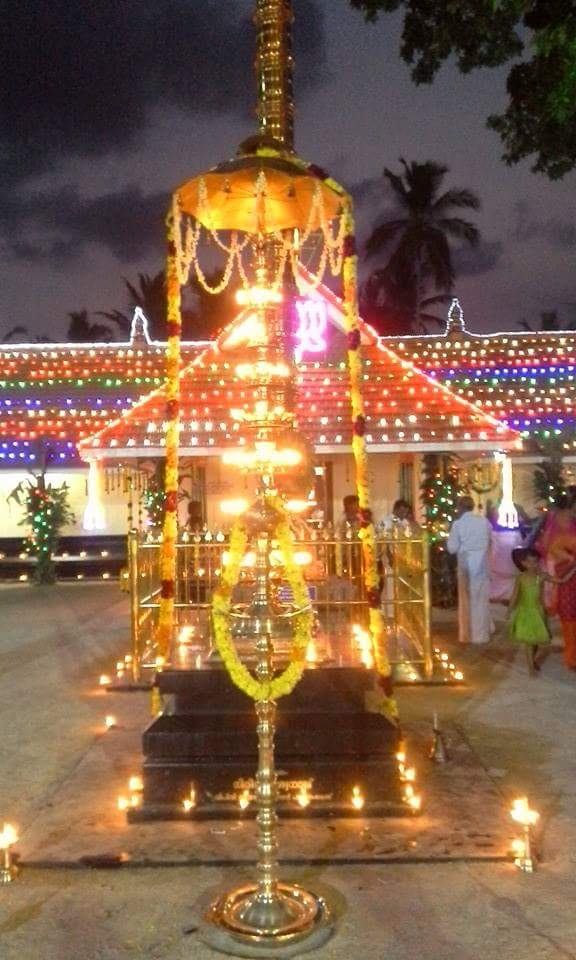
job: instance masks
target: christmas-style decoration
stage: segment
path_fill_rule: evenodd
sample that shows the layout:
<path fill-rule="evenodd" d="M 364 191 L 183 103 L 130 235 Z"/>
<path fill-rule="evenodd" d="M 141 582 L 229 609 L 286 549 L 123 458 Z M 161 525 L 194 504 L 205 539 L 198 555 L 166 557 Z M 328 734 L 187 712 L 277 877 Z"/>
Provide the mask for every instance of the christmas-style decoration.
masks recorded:
<path fill-rule="evenodd" d="M 457 499 L 467 491 L 460 487 L 456 462 L 453 457 L 427 453 L 423 459 L 421 490 L 421 498 L 426 526 L 430 539 L 430 570 L 432 601 L 436 606 L 451 607 L 455 605 L 457 592 L 455 559 L 446 550 L 445 543 L 451 524 L 455 518 Z"/>
<path fill-rule="evenodd" d="M 535 497 L 542 507 L 547 508 L 553 505 L 563 495 L 567 492 L 567 483 L 565 475 L 563 458 L 564 450 L 564 444 L 559 438 L 554 436 L 538 441 L 537 448 L 544 458 L 535 467 L 533 480 Z"/>
<path fill-rule="evenodd" d="M 421 491 L 421 497 L 425 518 L 426 525 L 432 544 L 441 541 L 447 537 L 451 524 L 455 518 L 456 504 L 459 497 L 466 493 L 459 485 L 457 465 L 455 458 L 446 455 L 436 454 L 426 454 L 423 459 Z"/>
<path fill-rule="evenodd" d="M 156 476 L 149 481 L 149 483 L 143 495 L 143 503 L 148 516 L 148 521 L 151 527 L 161 528 L 164 521 L 166 501 L 166 493 Z"/>
<path fill-rule="evenodd" d="M 26 548 L 35 559 L 34 576 L 35 582 L 39 584 L 53 584 L 56 578 L 53 557 L 57 547 L 60 533 L 63 527 L 74 522 L 75 518 L 68 504 L 68 488 L 66 484 L 55 486 L 46 482 L 45 473 L 40 473 L 32 478 L 21 481 L 13 490 L 9 498 L 24 509 L 25 515 L 19 524 L 29 527 L 29 533 L 26 539 Z"/>

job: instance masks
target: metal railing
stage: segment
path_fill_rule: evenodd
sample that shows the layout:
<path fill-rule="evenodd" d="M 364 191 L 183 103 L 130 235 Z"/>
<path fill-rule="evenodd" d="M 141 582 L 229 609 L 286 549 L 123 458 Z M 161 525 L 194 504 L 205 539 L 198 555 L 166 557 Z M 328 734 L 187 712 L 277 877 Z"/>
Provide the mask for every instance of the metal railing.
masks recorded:
<path fill-rule="evenodd" d="M 357 625 L 365 629 L 368 623 L 368 608 L 364 597 L 362 551 L 358 537 L 338 537 L 332 528 L 310 530 L 297 543 L 297 549 L 311 555 L 305 571 L 311 602 L 316 614 L 318 654 L 320 660 L 341 665 L 360 662 L 360 654 L 353 641 L 352 626 Z M 429 552 L 427 534 L 420 532 L 408 537 L 395 529 L 377 540 L 382 590 L 382 609 L 386 622 L 389 654 L 393 665 L 402 667 L 411 679 L 432 674 L 432 648 L 430 626 Z M 227 546 L 227 535 L 221 532 L 204 531 L 197 534 L 183 534 L 176 546 L 177 568 L 175 606 L 175 640 L 184 626 L 209 653 L 211 646 L 210 604 L 213 592 L 218 582 Z M 143 535 L 133 530 L 129 535 L 129 570 L 133 667 L 135 680 L 139 678 L 141 671 L 155 664 L 155 635 L 160 599 L 160 560 L 161 538 L 152 534 Z M 254 579 L 248 564 L 234 593 L 235 603 L 249 603 Z M 289 602 L 289 588 L 280 581 L 277 587 L 279 600 Z"/>

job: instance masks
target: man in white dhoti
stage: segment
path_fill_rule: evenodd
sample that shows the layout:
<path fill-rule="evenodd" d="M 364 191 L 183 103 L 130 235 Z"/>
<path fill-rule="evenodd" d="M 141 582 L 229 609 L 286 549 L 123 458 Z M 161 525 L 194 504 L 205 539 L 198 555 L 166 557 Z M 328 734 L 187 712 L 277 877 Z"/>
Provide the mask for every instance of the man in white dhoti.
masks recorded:
<path fill-rule="evenodd" d="M 463 643 L 483 644 L 489 642 L 491 626 L 489 603 L 490 577 L 489 572 L 489 558 L 492 532 L 490 522 L 484 517 L 474 513 L 474 502 L 471 497 L 462 497 L 459 503 L 459 515 L 452 525 L 447 542 L 447 548 L 450 553 L 457 555 L 458 565 L 458 592 L 459 640 Z"/>

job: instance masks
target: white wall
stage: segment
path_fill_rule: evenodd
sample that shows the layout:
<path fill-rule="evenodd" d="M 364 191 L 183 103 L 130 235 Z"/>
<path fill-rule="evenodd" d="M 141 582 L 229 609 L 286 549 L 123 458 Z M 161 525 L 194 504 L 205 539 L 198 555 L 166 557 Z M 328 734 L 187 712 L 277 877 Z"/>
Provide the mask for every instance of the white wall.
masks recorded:
<path fill-rule="evenodd" d="M 87 535 L 81 526 L 87 500 L 86 487 L 88 468 L 71 470 L 50 469 L 47 474 L 47 482 L 59 487 L 64 481 L 69 488 L 69 502 L 75 517 L 75 523 L 66 526 L 62 531 L 63 536 Z M 11 501 L 7 503 L 7 499 L 18 483 L 31 477 L 27 471 L 6 470 L 0 472 L 0 537 L 23 537 L 27 533 L 25 526 L 19 526 L 19 522 L 24 515 L 24 509 Z M 104 500 L 106 515 L 106 529 L 97 532 L 102 535 L 125 534 L 127 529 L 127 513 L 125 497 L 119 493 L 105 495 Z"/>
<path fill-rule="evenodd" d="M 372 506 L 375 522 L 390 514 L 393 503 L 400 497 L 399 478 L 400 464 L 411 460 L 411 454 L 388 453 L 375 453 L 368 456 L 371 484 Z M 333 457 L 334 499 L 335 521 L 340 520 L 342 515 L 342 500 L 345 495 L 355 493 L 355 467 L 352 453 Z M 412 504 L 417 507 L 417 495 L 413 489 Z M 414 463 L 415 487 L 418 476 L 418 466 Z"/>

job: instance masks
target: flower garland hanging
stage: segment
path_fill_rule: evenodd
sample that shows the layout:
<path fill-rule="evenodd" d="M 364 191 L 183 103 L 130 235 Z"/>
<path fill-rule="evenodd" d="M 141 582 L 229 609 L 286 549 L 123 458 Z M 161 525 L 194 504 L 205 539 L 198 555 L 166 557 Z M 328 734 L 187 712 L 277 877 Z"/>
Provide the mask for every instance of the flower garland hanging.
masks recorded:
<path fill-rule="evenodd" d="M 230 621 L 233 591 L 240 578 L 242 562 L 248 542 L 248 530 L 245 522 L 241 517 L 236 521 L 231 533 L 227 565 L 223 568 L 220 583 L 213 595 L 212 612 L 215 645 L 224 665 L 234 684 L 248 696 L 257 701 L 272 699 L 276 700 L 291 693 L 301 678 L 305 668 L 305 653 L 312 634 L 313 614 L 309 607 L 309 597 L 303 573 L 294 558 L 294 540 L 287 515 L 278 498 L 267 498 L 267 502 L 277 513 L 277 521 L 272 532 L 272 539 L 277 541 L 283 564 L 285 575 L 292 592 L 293 603 L 300 612 L 295 615 L 290 663 L 280 674 L 270 681 L 263 682 L 256 679 L 242 662 L 238 654 L 231 634 Z"/>
<path fill-rule="evenodd" d="M 167 330 L 168 336 L 166 352 L 166 448 L 164 518 L 160 565 L 160 576 L 161 584 L 157 636 L 158 655 L 166 661 L 170 651 L 173 630 L 176 575 L 176 545 L 178 529 L 177 514 L 179 430 L 180 426 L 179 402 L 180 396 L 180 349 L 181 317 L 180 304 L 181 296 L 176 237 L 180 232 L 180 220 L 178 204 L 174 198 L 167 220 L 168 249 L 166 273 L 167 293 Z"/>
<path fill-rule="evenodd" d="M 380 711 L 390 719 L 395 721 L 399 718 L 397 704 L 392 692 L 391 669 L 386 650 L 385 625 L 380 603 L 379 573 L 377 567 L 377 552 L 376 535 L 370 503 L 370 490 L 368 461 L 365 437 L 366 424 L 362 388 L 361 334 L 358 321 L 357 300 L 357 262 L 352 201 L 346 196 L 344 214 L 347 228 L 344 242 L 343 293 L 347 339 L 347 352 L 350 380 L 350 390 L 353 425 L 352 447 L 356 466 L 356 481 L 361 521 L 359 535 L 362 545 L 365 589 L 369 610 L 369 625 L 372 642 L 375 666 L 379 675 L 382 694 Z"/>

